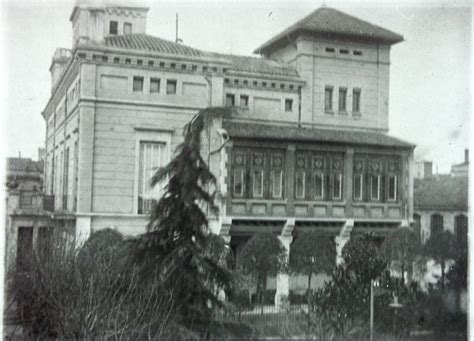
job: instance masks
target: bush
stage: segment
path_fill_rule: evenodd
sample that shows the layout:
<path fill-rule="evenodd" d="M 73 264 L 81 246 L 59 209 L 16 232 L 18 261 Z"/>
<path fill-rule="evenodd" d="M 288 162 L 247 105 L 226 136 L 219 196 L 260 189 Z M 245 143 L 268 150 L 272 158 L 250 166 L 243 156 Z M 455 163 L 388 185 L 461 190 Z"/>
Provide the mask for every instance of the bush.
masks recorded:
<path fill-rule="evenodd" d="M 118 338 L 127 337 L 131 338 L 172 336 L 177 327 L 174 317 L 175 305 L 173 296 L 163 292 L 161 282 L 156 274 L 145 281 L 139 277 L 139 269 L 129 262 L 129 250 L 131 243 L 124 241 L 121 235 L 111 230 L 103 230 L 93 234 L 80 250 L 65 247 L 60 240 L 56 240 L 54 249 L 45 254 L 32 253 L 28 259 L 30 271 L 14 273 L 12 282 L 9 288 L 9 294 L 17 305 L 13 314 L 28 336 L 34 338 L 47 338 L 72 339 L 97 337 Z"/>

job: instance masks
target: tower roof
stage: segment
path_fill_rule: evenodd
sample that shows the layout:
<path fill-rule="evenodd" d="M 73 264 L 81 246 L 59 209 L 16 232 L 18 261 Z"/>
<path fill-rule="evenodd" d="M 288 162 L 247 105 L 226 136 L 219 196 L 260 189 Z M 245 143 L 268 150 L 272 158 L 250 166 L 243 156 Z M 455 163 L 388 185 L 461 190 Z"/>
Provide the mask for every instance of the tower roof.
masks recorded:
<path fill-rule="evenodd" d="M 320 34 L 329 34 L 354 38 L 364 39 L 383 42 L 390 44 L 394 44 L 403 41 L 403 36 L 378 26 L 372 24 L 331 8 L 321 7 L 275 36 L 256 49 L 253 53 L 263 53 L 276 44 L 284 40 L 301 33 Z"/>

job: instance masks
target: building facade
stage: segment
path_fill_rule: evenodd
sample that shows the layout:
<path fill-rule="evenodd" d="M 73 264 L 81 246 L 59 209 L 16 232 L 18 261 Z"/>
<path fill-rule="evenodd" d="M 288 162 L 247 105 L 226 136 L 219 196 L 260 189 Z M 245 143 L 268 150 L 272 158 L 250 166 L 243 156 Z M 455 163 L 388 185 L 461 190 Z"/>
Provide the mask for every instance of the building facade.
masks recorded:
<path fill-rule="evenodd" d="M 84 240 L 92 231 L 112 227 L 126 234 L 144 233 L 151 203 L 163 193 L 159 185 L 151 190 L 147 183 L 155 167 L 165 165 L 182 139 L 183 128 L 199 110 L 212 106 L 233 106 L 233 115 L 215 121 L 207 131 L 201 152 L 218 180 L 218 190 L 224 199 L 218 217 L 211 218 L 211 229 L 226 238 L 235 252 L 256 232 L 269 231 L 277 234 L 288 251 L 292 241 L 303 231 L 319 231 L 335 238 L 339 253 L 353 233 L 371 231 L 381 236 L 400 226 L 409 226 L 413 216 L 413 145 L 388 135 L 389 71 L 391 46 L 402 41 L 402 36 L 329 8 L 320 8 L 255 50 L 261 57 L 248 57 L 206 52 L 146 34 L 147 8 L 135 7 L 77 5 L 72 11 L 73 40 L 72 49 L 58 49 L 53 58 L 51 67 L 52 95 L 42 114 L 47 124 L 45 187 L 47 194 L 55 195 L 55 210 L 75 219 L 77 238 Z M 282 276 L 276 280 L 277 298 L 289 292 L 289 278 Z"/>

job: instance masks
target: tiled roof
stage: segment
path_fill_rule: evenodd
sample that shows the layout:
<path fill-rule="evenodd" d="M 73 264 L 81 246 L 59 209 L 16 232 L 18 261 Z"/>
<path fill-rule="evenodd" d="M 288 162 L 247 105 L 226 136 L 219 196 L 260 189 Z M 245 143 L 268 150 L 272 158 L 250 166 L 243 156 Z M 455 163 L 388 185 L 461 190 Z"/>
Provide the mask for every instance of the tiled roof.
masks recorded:
<path fill-rule="evenodd" d="M 294 77 L 299 77 L 298 73 L 294 67 L 286 64 L 267 59 L 248 56 L 240 56 L 203 51 L 184 45 L 153 36 L 144 34 L 129 34 L 131 35 L 110 36 L 105 38 L 103 42 L 98 45 L 113 48 L 155 52 L 164 54 L 203 59 L 212 59 L 229 64 L 229 69 L 239 72 L 244 72 Z"/>
<path fill-rule="evenodd" d="M 414 184 L 414 204 L 415 210 L 420 209 L 428 210 L 449 209 L 467 210 L 468 204 L 468 177 L 452 177 L 448 175 L 443 175 L 441 176 L 434 176 L 429 178 L 419 179 L 415 179 Z"/>
<path fill-rule="evenodd" d="M 7 158 L 7 171 L 28 172 L 26 171 L 35 172 L 42 172 L 43 170 L 43 162 L 39 161 L 32 161 L 31 159 L 27 158 Z"/>
<path fill-rule="evenodd" d="M 307 141 L 364 145 L 371 145 L 389 147 L 396 147 L 409 148 L 414 147 L 414 145 L 383 133 L 359 131 L 333 130 L 317 128 L 310 128 L 263 124 L 258 123 L 238 122 L 230 120 L 224 120 L 223 125 L 230 137 L 239 138 L 252 138 L 250 139 Z"/>
<path fill-rule="evenodd" d="M 292 34 L 299 32 L 303 32 L 342 35 L 351 37 L 367 39 L 385 42 L 390 44 L 394 44 L 403 41 L 403 36 L 378 26 L 369 23 L 334 9 L 324 7 L 316 10 L 306 17 L 286 29 L 256 49 L 253 53 L 259 53 L 263 52 L 271 46 L 281 40 L 286 39 Z"/>

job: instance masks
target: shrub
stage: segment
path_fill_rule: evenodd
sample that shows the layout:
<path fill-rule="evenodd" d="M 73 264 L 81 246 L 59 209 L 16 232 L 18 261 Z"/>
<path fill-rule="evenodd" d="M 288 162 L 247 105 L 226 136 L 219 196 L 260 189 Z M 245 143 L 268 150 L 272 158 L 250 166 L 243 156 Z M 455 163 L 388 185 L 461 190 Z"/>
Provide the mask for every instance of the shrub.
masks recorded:
<path fill-rule="evenodd" d="M 8 294 L 15 298 L 16 308 L 13 313 L 27 335 L 34 338 L 48 338 L 71 339 L 98 337 L 117 338 L 128 337 L 134 338 L 171 336 L 176 326 L 174 298 L 163 294 L 161 283 L 156 273 L 146 281 L 139 277 L 139 269 L 128 261 L 130 243 L 124 241 L 121 235 L 111 229 L 94 233 L 81 249 L 67 248 L 56 239 L 56 247 L 49 251 L 47 255 L 32 253 L 28 259 L 29 263 L 29 272 L 15 272 Z"/>

